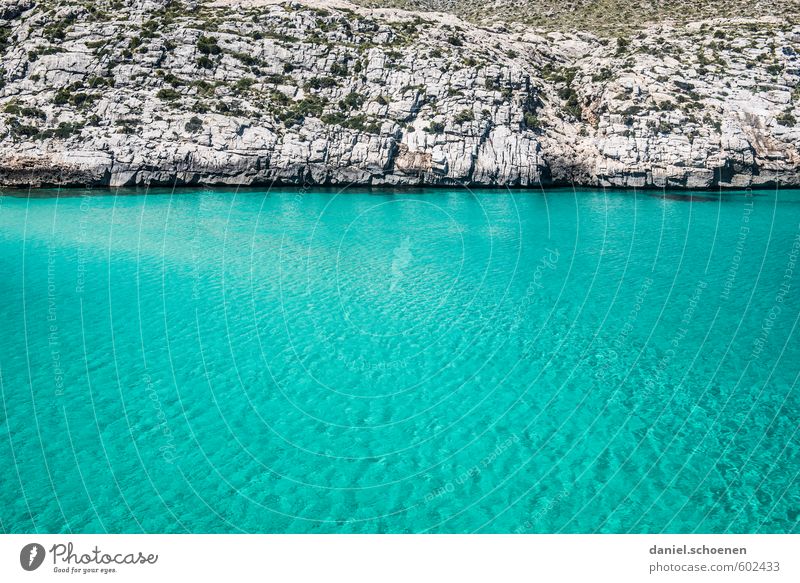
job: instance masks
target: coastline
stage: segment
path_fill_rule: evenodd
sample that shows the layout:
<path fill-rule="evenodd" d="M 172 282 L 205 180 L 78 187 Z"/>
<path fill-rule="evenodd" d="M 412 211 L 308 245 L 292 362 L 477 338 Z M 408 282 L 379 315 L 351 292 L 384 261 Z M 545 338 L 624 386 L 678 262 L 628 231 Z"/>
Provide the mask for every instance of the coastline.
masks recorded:
<path fill-rule="evenodd" d="M 800 188 L 800 169 L 786 180 L 785 175 L 757 181 L 748 176 L 743 180 L 728 182 L 711 181 L 707 184 L 689 184 L 671 181 L 653 181 L 651 177 L 640 184 L 627 182 L 623 173 L 621 183 L 598 179 L 594 181 L 577 181 L 557 180 L 526 184 L 508 184 L 476 183 L 442 180 L 431 182 L 420 181 L 403 183 L 374 181 L 332 182 L 315 182 L 304 177 L 294 180 L 277 179 L 265 180 L 252 180 L 245 176 L 233 176 L 224 180 L 208 180 L 198 174 L 187 177 L 185 172 L 181 178 L 167 171 L 153 171 L 157 174 L 169 176 L 165 179 L 150 179 L 115 182 L 106 172 L 102 178 L 86 181 L 84 173 L 65 177 L 63 169 L 55 168 L 30 174 L 26 179 L 0 181 L 0 196 L 6 190 L 91 189 L 106 189 L 110 191 L 117 189 L 164 188 L 183 189 L 206 188 L 292 188 L 381 190 L 414 191 L 464 188 L 474 189 L 526 191 L 566 189 L 599 189 L 641 191 L 713 192 L 751 190 L 786 190 Z M 58 173 L 58 181 L 50 178 Z"/>
<path fill-rule="evenodd" d="M 78 185 L 62 185 L 27 187 L 0 187 L 0 197 L 41 199 L 58 198 L 75 198 L 85 196 L 158 196 L 211 193 L 252 194 L 275 194 L 290 196 L 304 196 L 308 194 L 335 196 L 362 193 L 380 195 L 434 195 L 444 192 L 456 192 L 488 194 L 556 194 L 572 192 L 578 195 L 583 193 L 592 194 L 599 192 L 622 195 L 641 195 L 691 200 L 716 200 L 721 197 L 742 195 L 751 196 L 769 196 L 781 193 L 800 193 L 800 187 L 787 185 L 739 188 L 730 187 L 684 188 L 662 187 L 599 187 L 563 184 L 536 185 L 523 187 L 454 185 L 377 186 L 357 184 L 351 185 L 329 185 L 283 184 L 238 184 L 148 185 L 114 187 L 99 185 L 86 186 Z"/>
<path fill-rule="evenodd" d="M 310 0 L 299 3 L 190 3 L 162 0 L 143 5 L 126 1 L 115 14 L 98 13 L 91 5 L 61 5 L 54 14 L 45 3 L 12 0 L 17 9 L 3 14 L 8 37 L 0 96 L 0 184 L 4 187 L 51 186 L 221 185 L 294 184 L 312 185 L 521 187 L 560 186 L 700 189 L 800 186 L 800 55 L 800 26 L 778 18 L 722 18 L 684 24 L 649 25 L 634 36 L 606 38 L 582 31 L 562 32 L 513 26 L 480 27 L 451 15 L 365 8 Z"/>

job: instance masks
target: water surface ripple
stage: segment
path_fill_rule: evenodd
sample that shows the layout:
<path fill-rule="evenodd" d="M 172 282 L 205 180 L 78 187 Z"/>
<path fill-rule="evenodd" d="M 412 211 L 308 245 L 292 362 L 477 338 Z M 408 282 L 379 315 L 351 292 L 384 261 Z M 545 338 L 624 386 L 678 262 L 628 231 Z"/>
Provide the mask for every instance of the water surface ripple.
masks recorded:
<path fill-rule="evenodd" d="M 797 532 L 800 512 L 798 408 L 800 285 L 800 191 L 675 194 L 582 190 L 524 192 L 437 190 L 415 192 L 216 189 L 105 195 L 72 191 L 69 196 L 0 197 L 1 343 L 0 526 L 4 532 L 609 532 Z"/>

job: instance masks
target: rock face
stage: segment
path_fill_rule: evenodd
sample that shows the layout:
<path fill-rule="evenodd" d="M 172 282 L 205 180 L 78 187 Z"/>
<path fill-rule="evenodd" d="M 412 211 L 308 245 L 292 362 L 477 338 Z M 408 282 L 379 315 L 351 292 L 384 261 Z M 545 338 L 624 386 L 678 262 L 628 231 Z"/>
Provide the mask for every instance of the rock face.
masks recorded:
<path fill-rule="evenodd" d="M 48 0 L 0 0 L 0 48 L 4 54 L 0 74 L 0 186 L 185 184 L 454 185 L 529 187 L 540 184 L 690 188 L 800 185 L 800 27 L 773 21 L 709 21 L 684 26 L 648 28 L 634 37 L 609 40 L 582 33 L 477 28 L 450 15 L 358 8 L 341 1 L 302 3 L 247 0 L 210 3 L 161 0 L 119 0 L 104 11 L 102 3 Z"/>

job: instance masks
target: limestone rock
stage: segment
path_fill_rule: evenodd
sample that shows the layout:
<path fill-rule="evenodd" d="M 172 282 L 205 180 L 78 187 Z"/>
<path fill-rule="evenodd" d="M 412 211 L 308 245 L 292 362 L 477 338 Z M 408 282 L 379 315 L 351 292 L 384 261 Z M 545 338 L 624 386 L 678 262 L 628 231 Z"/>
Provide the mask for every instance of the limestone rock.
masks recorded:
<path fill-rule="evenodd" d="M 0 185 L 283 184 L 343 184 L 521 186 L 552 184 L 691 188 L 800 185 L 800 56 L 798 26 L 731 20 L 655 27 L 618 46 L 590 34 L 477 28 L 451 15 L 358 8 L 340 0 L 308 0 L 291 4 L 257 0 L 182 3 L 177 0 L 122 0 L 120 10 L 102 12 L 89 2 L 0 0 L 0 19 L 7 21 L 0 89 Z"/>

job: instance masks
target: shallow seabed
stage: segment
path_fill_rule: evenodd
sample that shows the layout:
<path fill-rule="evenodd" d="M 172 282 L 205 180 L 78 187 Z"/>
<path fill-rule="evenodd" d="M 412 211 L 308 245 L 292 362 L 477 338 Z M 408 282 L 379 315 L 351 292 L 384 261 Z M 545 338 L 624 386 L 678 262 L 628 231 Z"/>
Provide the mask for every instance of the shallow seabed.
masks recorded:
<path fill-rule="evenodd" d="M 0 306 L 0 461 L 0 526 L 4 532 L 778 532 L 797 532 L 800 507 L 798 418 L 800 282 L 800 191 L 694 194 L 576 190 L 518 192 L 450 190 L 400 192 L 219 189 L 103 195 L 70 191 L 68 197 L 0 197 L 0 258 L 3 302 Z"/>

